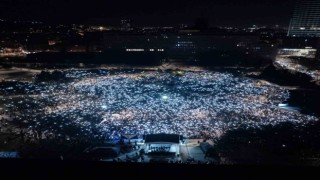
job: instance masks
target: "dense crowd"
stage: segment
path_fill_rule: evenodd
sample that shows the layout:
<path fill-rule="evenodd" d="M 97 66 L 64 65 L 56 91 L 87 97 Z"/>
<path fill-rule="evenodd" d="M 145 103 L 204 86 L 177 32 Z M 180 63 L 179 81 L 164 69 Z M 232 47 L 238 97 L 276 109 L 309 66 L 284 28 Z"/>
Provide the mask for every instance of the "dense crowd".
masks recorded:
<path fill-rule="evenodd" d="M 81 70 L 83 71 L 66 71 L 66 77 L 74 80 L 67 82 L 56 81 L 47 82 L 21 83 L 17 82 L 0 86 L 0 92 L 3 96 L 2 102 L 10 115 L 12 121 L 24 126 L 27 133 L 30 137 L 37 136 L 53 137 L 60 136 L 67 139 L 86 137 L 114 139 L 118 138 L 120 134 L 142 134 L 160 133 L 179 134 L 185 137 L 217 137 L 229 130 L 240 127 L 260 127 L 264 125 L 275 125 L 279 123 L 288 121 L 302 125 L 308 121 L 317 120 L 319 118 L 309 115 L 305 115 L 295 111 L 290 111 L 279 108 L 278 105 L 289 99 L 289 92 L 278 86 L 244 77 L 238 77 L 228 73 L 206 71 L 200 72 L 186 72 L 182 75 L 178 75 L 167 72 L 149 71 L 110 71 L 102 70 L 95 72 Z"/>

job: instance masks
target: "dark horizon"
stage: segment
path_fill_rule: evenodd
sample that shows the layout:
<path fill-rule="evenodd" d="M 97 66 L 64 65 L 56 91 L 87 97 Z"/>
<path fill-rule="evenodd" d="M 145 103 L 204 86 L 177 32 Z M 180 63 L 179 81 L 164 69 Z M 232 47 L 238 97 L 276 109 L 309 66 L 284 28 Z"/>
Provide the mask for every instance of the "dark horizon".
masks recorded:
<path fill-rule="evenodd" d="M 196 18 L 201 17 L 207 18 L 211 26 L 247 26 L 255 24 L 258 25 L 273 25 L 278 24 L 282 26 L 287 26 L 292 15 L 295 2 L 295 0 L 286 0 L 279 2 L 275 0 L 264 0 L 260 1 L 250 0 L 210 0 L 204 0 L 200 2 L 193 0 L 187 0 L 182 2 L 165 0 L 158 2 L 149 2 L 145 0 L 129 1 L 129 2 L 121 0 L 110 2 L 104 2 L 100 0 L 83 0 L 79 1 L 65 0 L 3 0 L 0 4 L 0 18 L 15 20 L 34 20 L 51 23 L 79 23 L 98 22 L 113 25 L 117 25 L 121 19 L 131 19 L 137 25 L 144 25 L 159 26 L 183 24 L 192 24 Z"/>

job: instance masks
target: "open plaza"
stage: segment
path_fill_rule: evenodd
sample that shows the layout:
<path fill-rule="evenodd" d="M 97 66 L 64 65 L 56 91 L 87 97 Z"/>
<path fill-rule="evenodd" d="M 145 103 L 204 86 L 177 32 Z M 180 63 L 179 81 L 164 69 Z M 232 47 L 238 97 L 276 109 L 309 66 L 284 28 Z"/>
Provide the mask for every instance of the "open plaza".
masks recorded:
<path fill-rule="evenodd" d="M 133 135 L 141 139 L 144 135 L 155 134 L 176 134 L 181 136 L 181 140 L 186 139 L 211 139 L 218 138 L 229 130 L 240 128 L 259 128 L 266 125 L 276 125 L 283 122 L 290 122 L 300 127 L 311 121 L 317 121 L 319 117 L 303 114 L 297 111 L 280 108 L 290 95 L 289 91 L 282 87 L 263 81 L 235 75 L 226 72 L 200 71 L 121 70 L 95 69 L 97 70 L 66 70 L 62 71 L 67 80 L 35 81 L 30 82 L 12 81 L 4 81 L 0 84 L 1 100 L 1 132 L 9 132 L 19 134 L 23 134 L 23 138 L 28 141 L 35 141 L 41 139 L 59 139 L 70 143 L 85 139 L 89 141 L 96 139 L 116 142 L 120 140 L 123 135 Z M 188 151 L 178 139 L 174 148 L 171 143 L 161 142 L 151 146 L 143 145 L 146 151 L 155 152 L 165 152 Z"/>

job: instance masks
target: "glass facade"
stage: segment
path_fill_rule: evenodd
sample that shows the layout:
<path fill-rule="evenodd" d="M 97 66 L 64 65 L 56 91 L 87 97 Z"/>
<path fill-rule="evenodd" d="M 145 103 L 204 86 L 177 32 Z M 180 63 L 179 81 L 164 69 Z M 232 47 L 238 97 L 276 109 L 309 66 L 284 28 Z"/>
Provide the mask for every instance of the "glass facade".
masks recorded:
<path fill-rule="evenodd" d="M 293 16 L 290 23 L 288 32 L 288 36 L 295 37 L 320 37 L 320 0 L 298 0 L 298 1 L 295 8 Z"/>

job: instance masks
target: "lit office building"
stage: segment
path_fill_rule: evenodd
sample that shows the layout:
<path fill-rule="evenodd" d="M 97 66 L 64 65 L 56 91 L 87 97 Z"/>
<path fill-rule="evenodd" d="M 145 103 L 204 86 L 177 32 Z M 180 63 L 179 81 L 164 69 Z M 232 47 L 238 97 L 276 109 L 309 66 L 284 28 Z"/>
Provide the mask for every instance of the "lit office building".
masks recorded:
<path fill-rule="evenodd" d="M 290 22 L 288 33 L 288 36 L 293 37 L 320 37 L 320 0 L 298 0 L 298 1 L 295 8 L 293 16 Z"/>

